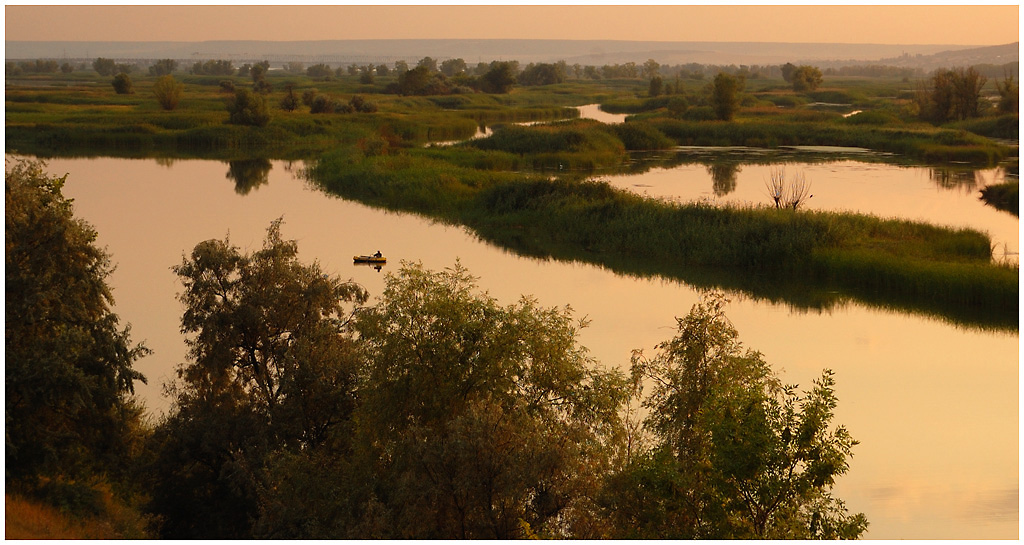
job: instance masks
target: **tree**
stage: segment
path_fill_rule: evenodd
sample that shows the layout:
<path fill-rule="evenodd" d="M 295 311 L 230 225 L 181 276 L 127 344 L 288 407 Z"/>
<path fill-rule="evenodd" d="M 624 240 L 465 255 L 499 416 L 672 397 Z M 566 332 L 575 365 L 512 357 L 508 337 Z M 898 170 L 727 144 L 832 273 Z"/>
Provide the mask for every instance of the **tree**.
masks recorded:
<path fill-rule="evenodd" d="M 818 88 L 822 81 L 822 74 L 817 68 L 808 65 L 804 65 L 793 71 L 790 77 L 792 82 L 794 91 L 801 92 L 812 91 Z"/>
<path fill-rule="evenodd" d="M 919 88 L 915 99 L 918 105 L 921 118 L 936 123 L 943 123 L 951 119 L 960 120 L 980 116 L 980 93 L 988 80 L 972 67 L 967 69 L 938 69 L 928 83 Z"/>
<path fill-rule="evenodd" d="M 1000 96 L 998 107 L 998 111 L 1005 114 L 1012 113 L 1017 113 L 1019 109 L 1019 86 L 1014 81 L 1013 75 L 1005 74 L 1002 81 L 996 80 L 996 86 Z"/>
<path fill-rule="evenodd" d="M 561 83 L 565 81 L 565 74 L 557 64 L 541 63 L 536 64 L 530 63 L 517 78 L 517 82 L 523 85 L 547 85 Z"/>
<path fill-rule="evenodd" d="M 421 67 L 427 70 L 432 73 L 438 71 L 437 66 L 437 61 L 429 56 L 423 58 L 417 63 L 417 67 Z"/>
<path fill-rule="evenodd" d="M 507 94 L 517 82 L 515 65 L 510 62 L 497 62 L 492 64 L 490 70 L 481 77 L 482 86 L 484 91 L 490 93 L 503 94 Z"/>
<path fill-rule="evenodd" d="M 272 86 L 266 81 L 265 76 L 269 68 L 268 67 L 269 63 L 266 64 L 260 63 L 251 67 L 249 71 L 250 76 L 253 82 L 253 90 L 258 93 L 263 94 L 267 94 L 271 92 Z"/>
<path fill-rule="evenodd" d="M 487 295 L 476 293 L 474 280 L 461 265 L 436 273 L 406 262 L 396 276 L 389 276 L 380 304 L 359 313 L 354 324 L 364 344 L 366 368 L 360 390 L 361 405 L 357 411 L 359 444 L 368 450 L 377 510 L 364 509 L 363 517 L 380 516 L 386 538 L 473 538 L 506 539 L 527 536 L 526 527 L 539 535 L 590 537 L 596 523 L 591 501 L 602 471 L 615 453 L 610 446 L 619 429 L 618 410 L 625 396 L 621 374 L 597 369 L 576 341 L 578 328 L 568 308 L 541 308 L 529 298 L 504 307 Z"/>
<path fill-rule="evenodd" d="M 178 62 L 172 59 L 161 59 L 149 67 L 149 74 L 152 76 L 161 76 L 168 75 L 175 71 L 178 66 Z"/>
<path fill-rule="evenodd" d="M 399 74 L 398 81 L 398 87 L 400 94 L 407 95 L 417 95 L 428 94 L 428 89 L 432 80 L 434 79 L 434 74 L 427 68 L 423 66 L 417 66 L 417 67 Z"/>
<path fill-rule="evenodd" d="M 84 221 L 74 216 L 72 203 L 61 194 L 65 178 L 45 175 L 43 162 L 21 162 L 8 166 L 5 178 L 5 397 L 6 481 L 33 485 L 40 477 L 77 479 L 96 474 L 120 472 L 124 466 L 131 418 L 137 417 L 130 399 L 136 381 L 146 380 L 132 365 L 150 351 L 141 345 L 132 345 L 129 326 L 121 329 L 118 316 L 112 312 L 113 298 L 106 279 L 112 270 L 109 255 L 96 245 L 97 232 Z"/>
<path fill-rule="evenodd" d="M 781 66 L 781 73 L 783 78 L 786 82 L 793 83 L 793 74 L 796 72 L 797 68 L 793 63 L 787 63 Z"/>
<path fill-rule="evenodd" d="M 233 124 L 263 127 L 269 123 L 270 115 L 266 99 L 261 95 L 243 87 L 236 90 L 234 99 L 228 101 L 229 123 Z"/>
<path fill-rule="evenodd" d="M 732 120 L 739 106 L 739 101 L 740 83 L 737 78 L 724 72 L 721 72 L 714 78 L 712 90 L 712 102 L 716 115 L 718 119 L 727 121 Z"/>
<path fill-rule="evenodd" d="M 464 73 L 467 67 L 465 61 L 459 57 L 455 59 L 447 59 L 440 64 L 440 70 L 445 76 L 452 77 Z"/>
<path fill-rule="evenodd" d="M 157 79 L 153 86 L 152 91 L 158 102 L 163 109 L 169 111 L 175 109 L 179 102 L 184 92 L 184 84 L 177 82 L 172 75 L 164 75 Z"/>
<path fill-rule="evenodd" d="M 127 74 L 122 72 L 115 76 L 112 82 L 112 86 L 117 94 L 131 94 L 135 91 L 133 91 L 131 78 Z"/>
<path fill-rule="evenodd" d="M 659 75 L 660 69 L 661 67 L 659 63 L 653 59 L 648 59 L 643 66 L 643 76 L 652 79 Z"/>
<path fill-rule="evenodd" d="M 94 70 L 101 76 L 107 76 L 114 75 L 116 70 L 115 64 L 114 60 L 98 57 L 92 64 Z"/>
<path fill-rule="evenodd" d="M 333 74 L 333 70 L 326 64 L 320 63 L 311 66 L 305 69 L 306 73 L 309 77 L 318 78 L 322 78 L 330 76 Z"/>
<path fill-rule="evenodd" d="M 293 111 L 297 109 L 300 103 L 300 98 L 295 92 L 293 83 L 286 85 L 286 94 L 279 103 L 280 108 L 285 111 Z"/>
<path fill-rule="evenodd" d="M 164 535 L 179 538 L 252 538 L 253 526 L 270 491 L 264 469 L 275 457 L 324 450 L 338 454 L 351 448 L 351 416 L 356 400 L 354 392 L 358 367 L 350 323 L 353 305 L 363 304 L 368 296 L 360 286 L 325 274 L 317 263 L 307 265 L 299 262 L 297 243 L 281 239 L 279 219 L 271 224 L 262 249 L 245 255 L 227 239 L 200 242 L 174 271 L 184 284 L 182 330 L 188 337 L 189 361 L 178 368 L 178 380 L 168 387 L 175 404 L 155 433 L 156 460 L 150 473 L 154 481 L 152 509 L 165 519 Z"/>
<path fill-rule="evenodd" d="M 659 353 L 649 360 L 640 351 L 633 357 L 632 376 L 639 393 L 649 384 L 651 392 L 642 402 L 650 412 L 644 424 L 652 442 L 609 484 L 608 505 L 613 508 L 614 526 L 626 537 L 665 537 L 697 539 L 802 539 L 857 538 L 868 526 L 863 514 L 849 515 L 843 503 L 829 494 L 836 477 L 846 472 L 854 441 L 842 426 L 830 428 L 836 402 L 832 372 L 826 370 L 811 390 L 800 396 L 792 386 L 783 386 L 759 353 L 742 348 L 736 331 L 724 314 L 725 297 L 710 293 L 679 321 L 675 338 L 658 346 Z"/>
<path fill-rule="evenodd" d="M 648 92 L 648 96 L 652 97 L 656 97 L 662 94 L 663 84 L 663 79 L 659 76 L 655 76 L 650 80 Z"/>
<path fill-rule="evenodd" d="M 399 60 L 394 62 L 395 70 L 399 75 L 409 70 L 408 63 L 403 60 Z"/>

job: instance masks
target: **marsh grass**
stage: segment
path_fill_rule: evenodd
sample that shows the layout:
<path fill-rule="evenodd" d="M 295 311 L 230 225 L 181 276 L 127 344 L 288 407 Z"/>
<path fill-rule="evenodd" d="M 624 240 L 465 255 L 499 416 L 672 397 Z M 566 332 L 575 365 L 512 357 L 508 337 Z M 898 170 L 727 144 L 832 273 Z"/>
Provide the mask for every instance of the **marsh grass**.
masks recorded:
<path fill-rule="evenodd" d="M 1005 183 L 987 186 L 981 189 L 981 199 L 987 204 L 999 210 L 1003 210 L 1011 213 L 1016 216 L 1019 216 L 1019 182 L 1008 182 Z"/>

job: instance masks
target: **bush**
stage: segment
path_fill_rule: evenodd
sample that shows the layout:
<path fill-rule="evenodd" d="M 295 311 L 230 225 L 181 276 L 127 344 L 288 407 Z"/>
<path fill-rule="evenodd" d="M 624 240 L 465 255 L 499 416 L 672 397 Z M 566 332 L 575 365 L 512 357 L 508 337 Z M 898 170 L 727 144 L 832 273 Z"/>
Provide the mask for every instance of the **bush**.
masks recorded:
<path fill-rule="evenodd" d="M 270 120 L 270 114 L 264 97 L 247 89 L 243 88 L 237 90 L 234 100 L 230 101 L 228 105 L 229 117 L 229 122 L 233 124 L 243 125 L 258 126 L 262 127 L 267 125 Z"/>
<path fill-rule="evenodd" d="M 113 80 L 112 83 L 114 89 L 117 94 L 132 94 L 134 91 L 132 82 L 128 74 L 122 72 L 116 75 Z"/>
<path fill-rule="evenodd" d="M 164 75 L 157 79 L 153 86 L 153 93 L 162 108 L 169 111 L 175 109 L 179 102 L 184 92 L 184 85 L 176 80 L 172 75 Z"/>

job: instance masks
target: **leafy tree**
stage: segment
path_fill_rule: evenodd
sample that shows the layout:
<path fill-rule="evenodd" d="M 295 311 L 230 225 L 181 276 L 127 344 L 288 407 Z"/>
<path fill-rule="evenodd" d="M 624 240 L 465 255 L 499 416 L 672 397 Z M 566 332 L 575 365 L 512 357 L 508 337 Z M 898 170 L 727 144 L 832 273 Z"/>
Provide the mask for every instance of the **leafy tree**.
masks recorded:
<path fill-rule="evenodd" d="M 926 85 L 919 88 L 916 98 L 921 118 L 936 123 L 943 123 L 949 120 L 962 120 L 979 116 L 981 91 L 988 79 L 972 68 L 938 69 Z"/>
<path fill-rule="evenodd" d="M 336 103 L 330 96 L 319 94 L 313 96 L 310 103 L 310 113 L 316 114 L 325 113 L 334 113 L 336 109 Z"/>
<path fill-rule="evenodd" d="M 783 78 L 786 82 L 793 83 L 793 76 L 797 69 L 795 65 L 791 63 L 787 63 L 781 66 L 781 73 Z"/>
<path fill-rule="evenodd" d="M 133 94 L 133 85 L 131 79 L 127 74 L 122 72 L 115 76 L 112 82 L 112 86 L 117 94 Z"/>
<path fill-rule="evenodd" d="M 421 95 L 430 94 L 429 91 L 431 84 L 435 77 L 432 71 L 426 67 L 422 66 L 417 67 L 399 74 L 398 81 L 398 85 L 399 93 L 403 95 Z"/>
<path fill-rule="evenodd" d="M 794 90 L 798 92 L 812 91 L 818 88 L 822 81 L 822 75 L 819 69 L 810 65 L 799 66 L 792 74 L 790 78 L 792 82 Z"/>
<path fill-rule="evenodd" d="M 172 59 L 161 59 L 149 67 L 149 74 L 152 76 L 162 76 L 171 74 L 178 68 L 178 62 Z"/>
<path fill-rule="evenodd" d="M 79 479 L 91 474 L 119 472 L 123 468 L 130 439 L 126 434 L 138 412 L 130 399 L 136 381 L 146 380 L 132 365 L 149 352 L 143 345 L 132 345 L 129 326 L 121 329 L 117 315 L 112 312 L 113 298 L 106 280 L 112 270 L 109 255 L 96 245 L 96 232 L 86 222 L 74 216 L 72 203 L 61 194 L 65 178 L 47 176 L 42 162 L 18 162 L 8 166 L 5 178 L 5 397 L 6 481 L 32 485 L 40 477 Z"/>
<path fill-rule="evenodd" d="M 505 94 L 509 93 L 517 81 L 516 74 L 516 66 L 510 62 L 497 62 L 492 64 L 490 70 L 481 77 L 482 89 L 487 93 Z"/>
<path fill-rule="evenodd" d="M 732 120 L 739 106 L 739 93 L 741 90 L 740 82 L 737 78 L 724 72 L 720 72 L 714 79 L 712 89 L 712 102 L 717 118 L 724 121 Z"/>
<path fill-rule="evenodd" d="M 266 99 L 261 95 L 243 87 L 236 90 L 234 99 L 228 101 L 229 123 L 243 125 L 263 127 L 267 125 L 271 119 Z"/>
<path fill-rule="evenodd" d="M 475 538 L 504 539 L 527 536 L 526 527 L 539 535 L 590 537 L 597 522 L 592 502 L 600 477 L 615 453 L 610 446 L 619 430 L 618 410 L 626 392 L 621 374 L 596 369 L 576 340 L 578 328 L 568 309 L 542 309 L 529 298 L 504 308 L 486 294 L 475 293 L 475 280 L 460 266 L 433 273 L 418 265 L 404 264 L 397 276 L 389 276 L 380 304 L 357 314 L 356 324 L 368 367 L 364 373 L 356 421 L 360 423 L 358 445 L 370 449 L 373 501 L 363 501 L 362 523 L 377 517 L 387 538 Z"/>
<path fill-rule="evenodd" d="M 61 64 L 60 68 L 61 72 L 65 74 L 69 74 L 73 72 L 74 71 L 74 67 L 69 63 L 66 62 Z"/>
<path fill-rule="evenodd" d="M 653 59 L 648 59 L 643 66 L 643 76 L 652 79 L 658 76 L 660 72 L 661 67 L 659 63 Z"/>
<path fill-rule="evenodd" d="M 374 68 L 371 66 L 366 66 L 362 71 L 360 75 L 360 83 L 369 85 L 374 83 L 375 79 L 374 74 Z"/>
<path fill-rule="evenodd" d="M 163 109 L 169 111 L 176 108 L 184 92 L 184 84 L 177 81 L 170 75 L 164 75 L 157 79 L 153 84 L 152 91 L 158 102 Z"/>
<path fill-rule="evenodd" d="M 389 67 L 385 64 L 379 64 L 381 65 L 377 65 L 375 69 L 377 74 L 381 76 L 388 76 L 390 72 Z"/>
<path fill-rule="evenodd" d="M 662 94 L 663 86 L 663 81 L 660 76 L 656 76 L 650 79 L 648 92 L 648 96 L 652 97 L 656 97 Z"/>
<path fill-rule="evenodd" d="M 464 73 L 467 68 L 466 62 L 460 58 L 448 59 L 442 62 L 440 66 L 440 70 L 445 76 L 452 77 Z"/>
<path fill-rule="evenodd" d="M 1018 113 L 1019 107 L 1019 85 L 1014 82 L 1013 76 L 1006 74 L 1002 81 L 996 80 L 996 86 L 1000 96 L 998 107 L 999 112 L 1004 113 Z"/>
<path fill-rule="evenodd" d="M 306 68 L 306 73 L 309 77 L 320 78 L 331 76 L 333 74 L 333 70 L 326 64 L 320 63 L 321 64 L 316 64 Z"/>
<path fill-rule="evenodd" d="M 316 263 L 305 265 L 297 259 L 297 243 L 280 238 L 281 219 L 271 223 L 263 248 L 251 254 L 243 254 L 226 239 L 200 242 L 174 271 L 184 284 L 182 331 L 188 335 L 189 361 L 178 368 L 178 380 L 168 387 L 175 405 L 157 429 L 154 442 L 157 458 L 150 473 L 154 483 L 152 509 L 164 519 L 164 536 L 180 538 L 250 538 L 268 489 L 264 468 L 275 457 L 326 449 L 339 453 L 351 448 L 351 413 L 354 407 L 357 364 L 355 346 L 349 325 L 352 311 L 347 305 L 364 303 L 368 295 L 359 285 L 326 275 Z"/>
<path fill-rule="evenodd" d="M 286 85 L 286 93 L 279 103 L 280 108 L 285 111 L 295 111 L 299 106 L 300 102 L 300 98 L 295 92 L 293 83 Z"/>
<path fill-rule="evenodd" d="M 399 60 L 394 62 L 395 70 L 399 75 L 409 70 L 409 67 L 407 62 L 403 60 Z"/>
<path fill-rule="evenodd" d="M 624 471 L 609 482 L 606 505 L 610 505 L 615 528 L 625 537 L 724 539 L 794 539 L 857 538 L 868 526 L 864 514 L 849 515 L 843 503 L 829 494 L 836 477 L 846 472 L 854 441 L 843 427 L 830 428 L 836 402 L 832 373 L 827 370 L 810 391 L 800 396 L 792 386 L 782 386 L 758 352 L 744 350 L 723 311 L 726 301 L 721 294 L 710 294 L 678 322 L 678 336 L 660 345 L 658 355 L 649 359 L 638 353 L 633 357 L 632 376 L 639 393 L 649 384 L 652 390 L 642 403 L 650 411 L 645 423 L 653 444 L 634 458 Z"/>
<path fill-rule="evenodd" d="M 437 64 L 436 60 L 428 56 L 423 58 L 417 63 L 417 67 L 421 67 L 432 73 L 438 71 Z"/>
<path fill-rule="evenodd" d="M 566 75 L 557 64 L 543 63 L 536 64 L 530 63 L 517 78 L 517 82 L 523 85 L 547 85 L 560 83 L 564 82 Z"/>
<path fill-rule="evenodd" d="M 116 66 L 114 60 L 99 57 L 94 60 L 92 65 L 94 70 L 101 76 L 110 76 L 116 74 Z"/>

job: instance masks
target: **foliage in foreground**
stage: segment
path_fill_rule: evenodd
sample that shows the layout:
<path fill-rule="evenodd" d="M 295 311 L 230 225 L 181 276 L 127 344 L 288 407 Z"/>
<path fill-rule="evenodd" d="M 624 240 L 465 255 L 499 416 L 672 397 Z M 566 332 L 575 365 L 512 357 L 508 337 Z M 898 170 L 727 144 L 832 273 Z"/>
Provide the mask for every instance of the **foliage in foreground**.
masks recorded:
<path fill-rule="evenodd" d="M 628 466 L 611 480 L 611 491 L 607 497 L 615 524 L 628 538 L 791 539 L 857 538 L 868 526 L 864 514 L 849 514 L 843 503 L 828 493 L 836 478 L 846 472 L 855 442 L 843 426 L 830 427 L 836 405 L 833 374 L 827 369 L 811 391 L 799 395 L 794 386 L 783 386 L 759 353 L 743 349 L 723 310 L 727 302 L 720 294 L 711 294 L 694 306 L 689 315 L 678 320 L 678 336 L 658 346 L 659 352 L 650 359 L 637 350 L 632 361 L 632 378 L 639 391 L 649 386 L 651 393 L 643 399 L 643 406 L 650 411 L 645 423 L 652 445 L 633 459 Z"/>
<path fill-rule="evenodd" d="M 113 299 L 106 279 L 112 269 L 108 255 L 95 244 L 96 233 L 87 223 L 74 217 L 71 202 L 60 193 L 65 179 L 46 176 L 40 163 L 20 162 L 8 167 L 5 178 L 5 448 L 6 482 L 17 481 L 30 488 L 42 477 L 78 478 L 100 472 L 117 473 L 131 442 L 131 428 L 137 424 L 138 412 L 130 400 L 135 380 L 146 380 L 131 365 L 149 351 L 143 346 L 130 343 L 130 327 L 121 328 L 112 309 Z"/>
<path fill-rule="evenodd" d="M 246 256 L 226 241 L 203 241 L 176 270 L 185 284 L 183 327 L 190 334 L 191 355 L 172 388 L 176 404 L 155 432 L 151 510 L 163 520 L 164 537 L 277 538 L 633 538 L 633 526 L 619 524 L 639 512 L 664 511 L 672 523 L 646 529 L 656 537 L 857 537 L 866 526 L 862 515 L 851 516 L 827 494 L 836 476 L 843 474 L 853 441 L 842 429 L 829 430 L 834 399 L 828 377 L 800 404 L 790 389 L 779 395 L 767 364 L 754 357 L 735 358 L 735 332 L 725 326 L 720 303 L 696 306 L 687 321 L 712 325 L 719 333 L 709 336 L 698 327 L 681 328 L 680 337 L 690 350 L 662 364 L 637 364 L 633 380 L 656 379 L 694 410 L 685 414 L 671 408 L 662 389 L 645 402 L 658 415 L 648 425 L 652 448 L 636 451 L 622 414 L 633 389 L 622 373 L 599 369 L 576 340 L 580 326 L 569 308 L 543 308 L 527 297 L 507 307 L 477 290 L 474 278 L 460 265 L 436 273 L 407 262 L 391 276 L 377 305 L 360 308 L 365 292 L 297 261 L 294 242 L 282 240 L 275 222 L 261 251 Z M 706 446 L 694 459 L 677 450 L 659 473 L 658 489 L 670 491 L 681 482 L 705 503 L 665 506 L 666 497 L 646 496 L 635 469 L 679 446 L 680 433 Z M 767 486 L 780 498 L 745 499 L 743 492 Z M 791 478 L 772 479 L 779 466 L 799 469 Z M 760 506 L 768 514 L 748 517 L 743 508 Z M 764 437 L 776 438 L 772 449 L 762 449 Z M 692 362 L 693 352 L 714 355 Z M 699 392 L 687 385 L 688 380 L 702 384 Z"/>

